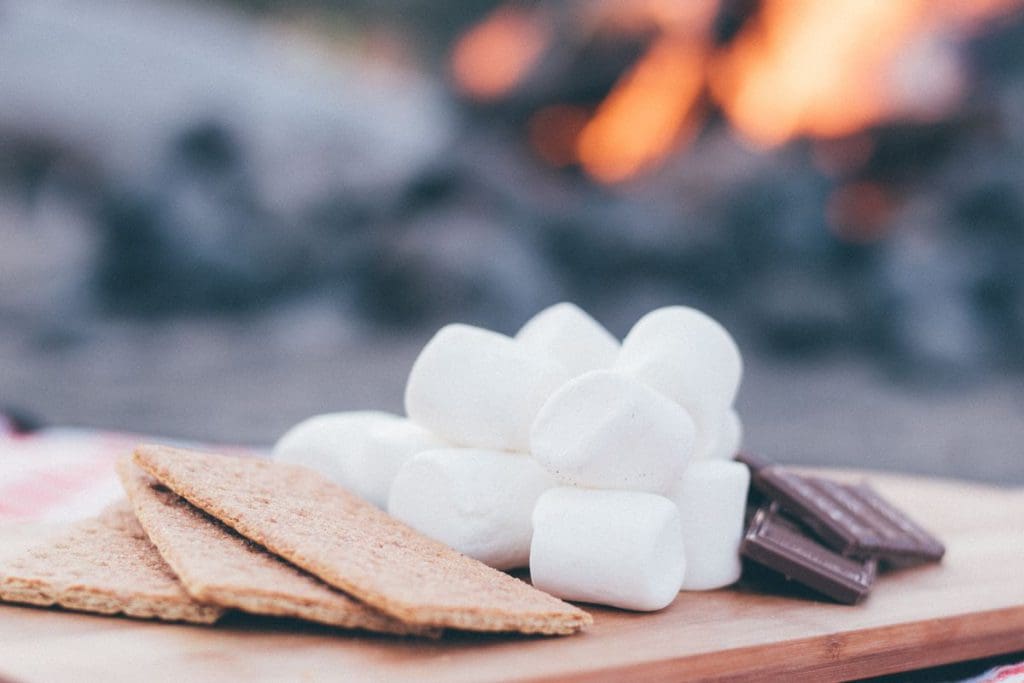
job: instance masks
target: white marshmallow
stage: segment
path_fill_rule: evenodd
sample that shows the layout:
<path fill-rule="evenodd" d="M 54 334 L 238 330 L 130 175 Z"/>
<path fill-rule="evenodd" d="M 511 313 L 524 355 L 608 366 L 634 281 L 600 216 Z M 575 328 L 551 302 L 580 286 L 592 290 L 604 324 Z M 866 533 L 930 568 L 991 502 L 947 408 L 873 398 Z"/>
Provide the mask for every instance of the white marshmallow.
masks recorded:
<path fill-rule="evenodd" d="M 587 313 L 573 303 L 563 302 L 545 309 L 533 317 L 520 329 L 515 338 L 528 346 L 549 352 L 565 366 L 573 378 L 590 370 L 610 368 L 615 361 L 620 345 L 617 339 Z"/>
<path fill-rule="evenodd" d="M 708 590 L 730 585 L 739 579 L 741 571 L 739 549 L 744 531 L 744 513 L 750 477 L 749 470 L 744 464 L 727 460 L 708 460 L 691 463 L 672 493 L 672 498 L 678 507 L 681 519 L 683 545 L 685 549 L 686 575 L 682 586 L 684 590 Z"/>
<path fill-rule="evenodd" d="M 637 380 L 615 372 L 598 370 L 584 374 L 566 383 L 553 394 L 540 410 L 531 430 L 531 453 L 559 481 L 568 485 L 605 489 L 623 489 L 665 493 L 685 468 L 692 454 L 695 426 L 686 411 L 666 397 Z"/>
<path fill-rule="evenodd" d="M 531 580 L 535 587 L 565 599 L 609 605 L 626 609 L 648 611 L 661 609 L 671 603 L 682 584 L 686 567 L 679 514 L 675 505 L 667 498 L 643 492 L 586 490 L 564 487 L 549 490 L 540 497 L 533 514 L 534 531 L 530 557 Z"/>
<path fill-rule="evenodd" d="M 742 447 L 743 429 L 741 420 L 735 409 L 731 409 L 724 414 L 713 439 L 709 441 L 703 449 L 695 452 L 694 459 L 699 460 L 709 459 L 732 460 Z"/>
<path fill-rule="evenodd" d="M 321 415 L 310 418 L 298 424 L 281 437 L 273 449 L 273 459 L 281 461 L 304 465 L 320 472 L 333 481 L 380 507 L 386 506 L 388 493 L 393 478 L 405 461 L 419 451 L 448 446 L 443 440 L 406 419 L 392 414 L 374 411 L 356 411 Z"/>
<path fill-rule="evenodd" d="M 548 474 L 526 454 L 474 449 L 442 449 L 418 453 L 404 464 L 393 482 L 388 505 L 388 513 L 424 534 L 497 569 L 523 567 L 528 564 L 532 531 L 531 514 L 538 497 L 555 484 Z"/>
<path fill-rule="evenodd" d="M 723 415 L 723 410 L 707 400 L 705 395 L 680 388 L 680 384 L 685 382 L 686 373 L 675 361 L 654 357 L 625 360 L 620 357 L 615 366 L 614 370 L 637 380 L 657 391 L 682 407 L 694 422 L 694 453 L 708 453 L 713 446 Z"/>
<path fill-rule="evenodd" d="M 742 375 L 742 360 L 737 346 L 729 333 L 716 321 L 696 309 L 674 306 L 655 310 L 642 317 L 624 338 L 615 367 L 638 378 L 664 393 L 691 412 L 707 415 L 714 429 L 724 412 L 734 403 Z"/>
<path fill-rule="evenodd" d="M 526 452 L 529 447 L 529 429 L 537 412 L 551 393 L 568 379 L 568 373 L 558 361 L 548 354 L 526 346 L 504 335 L 467 325 L 456 324 L 443 327 L 422 350 L 411 371 L 405 391 L 406 412 L 413 421 L 460 446 Z"/>

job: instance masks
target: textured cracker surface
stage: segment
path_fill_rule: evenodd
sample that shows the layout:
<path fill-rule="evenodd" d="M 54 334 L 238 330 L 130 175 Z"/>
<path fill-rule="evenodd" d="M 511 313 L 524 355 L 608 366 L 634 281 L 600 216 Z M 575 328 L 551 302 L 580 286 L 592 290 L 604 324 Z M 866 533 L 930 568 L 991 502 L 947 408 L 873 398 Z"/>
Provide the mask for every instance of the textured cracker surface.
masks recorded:
<path fill-rule="evenodd" d="M 111 506 L 98 516 L 78 523 L 39 546 L 6 561 L 0 567 L 0 600 L 44 606 L 58 605 L 69 609 L 107 614 L 122 614 L 133 617 L 204 623 L 213 623 L 224 612 L 221 608 L 195 601 L 186 591 L 151 543 L 136 519 L 127 500 Z"/>
<path fill-rule="evenodd" d="M 422 633 L 428 629 L 407 625 L 355 600 L 268 552 L 199 510 L 159 483 L 126 457 L 118 463 L 118 472 L 139 521 L 153 543 L 192 596 L 203 602 L 240 609 L 252 613 L 294 617 L 346 628 L 356 628 L 395 634 Z"/>
<path fill-rule="evenodd" d="M 167 487 L 248 538 L 351 595 L 407 623 L 483 631 L 515 631 L 525 633 L 570 634 L 593 622 L 588 613 L 429 539 L 309 469 L 292 465 L 147 445 L 136 448 L 134 461 Z"/>

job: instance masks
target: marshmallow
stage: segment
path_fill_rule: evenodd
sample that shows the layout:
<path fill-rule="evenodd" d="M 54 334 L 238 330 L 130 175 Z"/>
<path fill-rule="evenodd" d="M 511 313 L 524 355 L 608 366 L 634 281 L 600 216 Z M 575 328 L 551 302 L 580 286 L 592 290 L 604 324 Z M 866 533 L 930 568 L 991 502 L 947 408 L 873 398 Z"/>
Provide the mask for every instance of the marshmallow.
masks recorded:
<path fill-rule="evenodd" d="M 732 460 L 742 447 L 743 427 L 738 414 L 735 409 L 731 409 L 724 414 L 714 438 L 710 440 L 705 449 L 695 452 L 694 460 L 712 459 Z"/>
<path fill-rule="evenodd" d="M 569 485 L 606 489 L 624 489 L 665 493 L 684 470 L 692 454 L 694 431 L 693 423 L 686 411 L 666 397 L 637 380 L 614 372 L 598 370 L 584 374 L 566 383 L 548 399 L 538 414 L 531 430 L 531 453 L 559 482 Z"/>
<path fill-rule="evenodd" d="M 406 412 L 412 420 L 456 445 L 512 451 L 527 451 L 529 447 L 529 430 L 537 412 L 551 393 L 569 378 L 566 369 L 549 354 L 529 347 L 501 334 L 461 324 L 442 327 L 422 350 L 411 371 L 405 391 Z"/>
<path fill-rule="evenodd" d="M 686 567 L 679 513 L 672 501 L 657 495 L 630 491 L 605 491 L 568 488 L 554 488 L 544 493 L 538 501 L 533 514 L 533 539 L 530 556 L 531 581 L 535 587 L 564 599 L 604 604 L 627 609 L 648 611 L 661 609 L 671 603 L 682 584 Z"/>
<path fill-rule="evenodd" d="M 721 416 L 734 402 L 742 375 L 742 359 L 734 340 L 722 326 L 704 313 L 691 308 L 676 306 L 658 309 L 644 316 L 637 322 L 624 339 L 615 368 L 638 378 L 664 393 L 691 412 L 707 415 L 712 429 L 716 427 Z"/>
<path fill-rule="evenodd" d="M 273 449 L 273 459 L 303 465 L 319 471 L 333 481 L 382 508 L 387 504 L 387 498 L 392 479 L 406 460 L 419 451 L 448 446 L 444 441 L 406 419 L 392 414 L 374 411 L 358 411 L 328 414 L 312 417 L 298 424 L 281 437 Z"/>
<path fill-rule="evenodd" d="M 474 449 L 442 449 L 418 453 L 404 464 L 393 482 L 388 505 L 388 513 L 422 533 L 497 569 L 522 567 L 528 565 L 532 531 L 531 514 L 538 497 L 555 484 L 548 474 L 526 454 Z"/>
<path fill-rule="evenodd" d="M 542 311 L 529 320 L 516 335 L 517 340 L 528 346 L 549 352 L 565 366 L 573 378 L 590 370 L 609 368 L 614 363 L 620 347 L 618 340 L 595 320 L 575 304 L 564 302 L 552 306 Z"/>
<path fill-rule="evenodd" d="M 682 531 L 682 544 L 685 549 L 686 574 L 682 586 L 683 590 L 708 590 L 730 585 L 739 579 L 741 571 L 739 549 L 744 531 L 744 514 L 751 473 L 744 464 L 727 460 L 708 460 L 691 463 L 671 495 L 679 509 Z"/>
<path fill-rule="evenodd" d="M 615 371 L 633 378 L 652 388 L 682 407 L 691 418 L 694 424 L 694 453 L 708 453 L 713 448 L 725 411 L 707 400 L 706 396 L 696 393 L 689 395 L 677 387 L 686 375 L 677 362 L 655 358 L 638 358 L 631 361 L 618 361 L 615 366 Z"/>

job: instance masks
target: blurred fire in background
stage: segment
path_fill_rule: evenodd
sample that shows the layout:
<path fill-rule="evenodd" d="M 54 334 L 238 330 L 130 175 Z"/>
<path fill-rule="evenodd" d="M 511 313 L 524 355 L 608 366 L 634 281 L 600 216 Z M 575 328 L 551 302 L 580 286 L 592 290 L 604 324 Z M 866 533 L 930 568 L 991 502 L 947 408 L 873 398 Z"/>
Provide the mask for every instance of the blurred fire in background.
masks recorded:
<path fill-rule="evenodd" d="M 743 315 L 761 322 L 761 339 L 776 339 L 781 347 L 825 346 L 856 340 L 943 375 L 980 363 L 1019 363 L 1020 330 L 994 338 L 1019 324 L 1020 304 L 1004 260 L 992 250 L 1019 249 L 1021 228 L 1019 151 L 995 152 L 1003 142 L 1015 151 L 1020 143 L 1019 75 L 1021 1 L 768 0 L 679 2 L 638 0 L 632 2 L 502 3 L 458 36 L 448 58 L 453 87 L 481 119 L 505 122 L 504 134 L 527 141 L 535 160 L 597 184 L 622 204 L 641 202 L 675 208 L 680 230 L 704 232 L 708 227 L 688 225 L 689 215 L 757 246 L 731 245 L 739 254 L 772 245 L 773 263 L 746 263 L 767 277 L 725 257 L 717 274 L 703 273 L 691 287 L 702 294 L 745 277 L 759 282 L 763 299 L 793 297 Z M 938 273 L 966 260 L 974 272 L 965 279 Z M 753 225 L 731 225 L 748 204 Z M 903 234 L 876 245 L 898 227 Z M 919 271 L 911 278 L 900 274 L 912 266 Z M 650 220 L 641 208 L 635 222 Z M 739 284 L 734 291 L 757 291 Z"/>
<path fill-rule="evenodd" d="M 511 331 L 547 303 L 575 299 L 618 334 L 653 306 L 682 302 L 704 308 L 735 330 L 750 360 L 751 435 L 770 447 L 796 447 L 792 460 L 815 461 L 817 450 L 787 435 L 806 410 L 849 410 L 837 393 L 778 407 L 777 388 L 793 375 L 794 386 L 859 386 L 865 410 L 858 427 L 818 413 L 813 422 L 854 441 L 883 414 L 898 415 L 890 430 L 941 412 L 932 402 L 911 418 L 892 387 L 987 387 L 1024 369 L 1024 0 L 461 0 L 441 4 L 407 0 L 224 0 L 209 5 L 153 0 L 126 5 L 98 0 L 19 0 L 0 7 L 0 325 L 1 399 L 62 419 L 229 440 L 267 440 L 299 417 L 331 407 L 396 406 L 409 356 L 434 326 L 457 319 Z M 91 387 L 140 382 L 140 373 L 155 375 L 165 389 L 136 386 L 128 398 L 96 403 Z M 219 375 L 223 386 L 184 402 L 173 397 Z M 260 405 L 248 398 L 267 384 L 276 388 Z M 214 424 L 224 403 L 236 412 Z"/>
<path fill-rule="evenodd" d="M 577 165 L 598 183 L 621 183 L 656 170 L 669 155 L 683 153 L 700 128 L 723 116 L 741 140 L 759 150 L 777 147 L 798 138 L 842 139 L 891 121 L 933 123 L 953 114 L 968 94 L 964 45 L 991 23 L 1024 7 L 1020 0 L 959 0 L 888 2 L 881 0 L 765 0 L 761 3 L 706 0 L 682 3 L 669 0 L 635 0 L 628 2 L 561 3 L 501 5 L 457 39 L 451 54 L 451 73 L 455 87 L 465 98 L 494 105 L 514 96 L 539 72 L 557 70 L 566 63 L 562 51 L 595 42 L 637 39 L 644 47 L 601 100 L 547 104 L 529 117 L 530 141 L 538 157 L 558 167 Z"/>

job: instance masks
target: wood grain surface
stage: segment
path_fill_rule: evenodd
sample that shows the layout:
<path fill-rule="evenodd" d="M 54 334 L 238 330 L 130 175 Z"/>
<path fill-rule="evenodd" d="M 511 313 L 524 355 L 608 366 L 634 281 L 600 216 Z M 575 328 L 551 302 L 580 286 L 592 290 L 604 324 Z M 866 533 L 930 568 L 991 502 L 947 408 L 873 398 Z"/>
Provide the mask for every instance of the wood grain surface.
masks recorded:
<path fill-rule="evenodd" d="M 762 595 L 745 586 L 706 593 L 682 593 L 670 607 L 658 613 L 640 614 L 594 608 L 595 626 L 585 634 L 564 638 L 454 635 L 436 643 L 347 633 L 301 623 L 231 616 L 216 627 L 173 625 L 0 605 L 0 677 L 27 682 L 63 680 L 88 681 L 336 680 L 405 681 L 568 680 L 572 681 L 777 679 L 790 681 L 851 679 L 1024 650 L 1024 492 L 958 482 L 877 474 L 831 473 L 839 478 L 866 477 L 880 491 L 940 535 L 949 549 L 943 564 L 883 575 L 866 603 L 852 608 L 820 602 L 795 592 L 788 595 Z M 37 530 L 22 528 L 19 541 L 28 543 L 37 538 Z M 18 543 L 9 542 L 4 550 L 11 553 Z"/>

